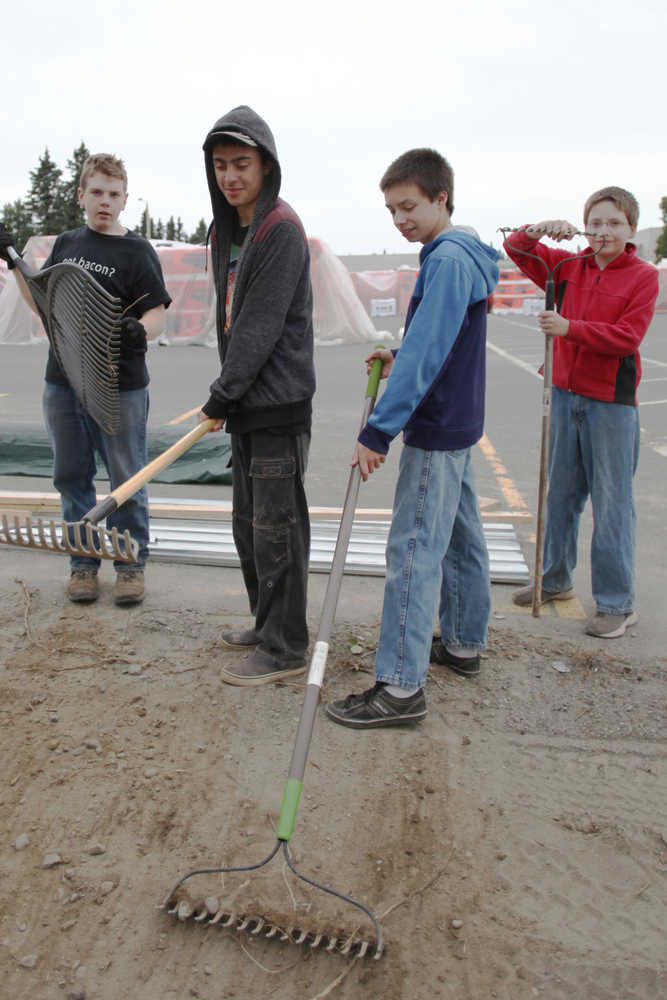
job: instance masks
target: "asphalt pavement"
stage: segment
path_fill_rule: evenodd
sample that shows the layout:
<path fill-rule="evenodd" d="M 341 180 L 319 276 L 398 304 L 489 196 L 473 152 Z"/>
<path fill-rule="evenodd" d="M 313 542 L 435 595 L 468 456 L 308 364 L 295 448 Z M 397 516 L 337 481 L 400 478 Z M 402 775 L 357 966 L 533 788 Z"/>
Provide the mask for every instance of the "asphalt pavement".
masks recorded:
<path fill-rule="evenodd" d="M 541 411 L 541 380 L 535 373 L 542 360 L 543 343 L 534 318 L 514 315 L 489 316 L 487 364 L 487 430 L 474 455 L 479 494 L 493 502 L 493 509 L 517 513 L 516 530 L 529 565 L 533 560 Z M 667 313 L 655 317 L 643 345 L 644 375 L 640 389 L 642 451 L 635 486 L 638 520 L 637 582 L 639 625 L 621 640 L 584 640 L 619 652 L 619 645 L 647 656 L 664 657 L 667 544 L 664 530 L 667 478 Z M 352 450 L 359 426 L 366 383 L 364 358 L 373 345 L 352 344 L 316 348 L 318 389 L 314 402 L 313 436 L 306 485 L 311 506 L 342 506 Z M 151 397 L 149 432 L 170 425 L 186 432 L 194 423 L 193 411 L 208 398 L 208 386 L 217 373 L 217 352 L 207 348 L 182 346 L 156 347 L 150 349 Z M 589 507 L 582 518 L 575 586 L 580 600 L 546 607 L 538 620 L 511 604 L 512 585 L 494 584 L 492 622 L 500 628 L 517 626 L 535 632 L 561 633 L 569 639 L 579 637 L 585 617 L 594 610 L 590 590 L 589 554 L 592 522 Z M 41 426 L 41 386 L 46 355 L 45 345 L 1 346 L 0 351 L 0 424 Z M 160 564 L 151 569 L 149 585 L 159 600 L 159 589 L 182 589 L 186 599 L 241 615 L 248 611 L 238 570 Z M 53 567 L 62 557 L 1 545 L 0 550 L 0 581 L 9 584 L 17 577 L 46 589 L 53 600 L 58 600 L 66 570 L 55 574 Z M 339 615 L 352 622 L 373 622 L 379 618 L 383 586 L 380 579 L 346 577 L 342 589 Z M 384 466 L 360 489 L 360 507 L 391 508 L 400 444 L 396 441 Z M 231 500 L 231 487 L 154 484 L 151 496 Z M 0 491 L 52 491 L 49 479 L 2 476 Z M 310 608 L 316 622 L 327 579 L 320 574 L 311 574 Z M 100 494 L 109 488 L 101 481 Z"/>

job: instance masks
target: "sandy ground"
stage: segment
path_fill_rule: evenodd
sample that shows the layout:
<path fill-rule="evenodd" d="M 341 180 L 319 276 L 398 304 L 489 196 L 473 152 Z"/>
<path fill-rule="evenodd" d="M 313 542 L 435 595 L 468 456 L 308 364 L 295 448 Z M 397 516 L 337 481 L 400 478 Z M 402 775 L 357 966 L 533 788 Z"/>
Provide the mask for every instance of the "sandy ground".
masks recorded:
<path fill-rule="evenodd" d="M 148 600 L 135 610 L 113 608 L 108 581 L 98 605 L 67 605 L 52 555 L 24 554 L 23 572 L 0 582 L 0 962 L 5 996 L 14 1000 L 165 998 L 311 1000 L 327 997 L 409 998 L 646 1000 L 667 995 L 667 772 L 665 768 L 664 658 L 641 660 L 631 634 L 607 644 L 582 636 L 581 621 L 498 612 L 509 591 L 495 586 L 491 639 L 480 677 L 472 681 L 433 667 L 427 688 L 428 718 L 418 729 L 356 733 L 318 715 L 291 850 L 299 870 L 367 903 L 380 918 L 387 941 L 382 960 L 352 959 L 171 918 L 158 906 L 177 878 L 193 868 L 255 863 L 270 852 L 302 700 L 303 680 L 249 690 L 221 684 L 218 669 L 233 653 L 218 645 L 221 624 L 247 622 L 235 571 L 197 570 L 198 591 L 183 566 L 155 566 Z M 373 927 L 357 911 L 293 878 L 280 855 L 260 872 L 190 879 L 195 896 L 215 896 L 231 909 L 265 912 L 283 927 L 343 926 L 369 936 Z M 358 614 L 337 620 L 328 662 L 325 697 L 339 697 L 369 685 L 378 621 L 361 606 Z M 215 590 L 223 572 L 235 599 L 216 601 Z M 347 592 L 367 584 L 345 579 Z"/>

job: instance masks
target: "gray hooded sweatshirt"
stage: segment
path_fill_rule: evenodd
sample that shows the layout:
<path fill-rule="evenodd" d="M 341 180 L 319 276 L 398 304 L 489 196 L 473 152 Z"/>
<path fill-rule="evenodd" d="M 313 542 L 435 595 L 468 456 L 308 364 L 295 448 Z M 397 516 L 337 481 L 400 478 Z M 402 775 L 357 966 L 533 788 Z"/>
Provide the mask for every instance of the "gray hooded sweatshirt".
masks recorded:
<path fill-rule="evenodd" d="M 227 419 L 226 428 L 231 434 L 272 427 L 309 427 L 315 383 L 309 246 L 303 227 L 294 210 L 278 196 L 282 179 L 274 138 L 267 124 L 251 108 L 241 105 L 219 119 L 208 134 L 204 143 L 205 163 L 214 216 L 210 231 L 213 273 L 217 296 L 217 333 L 222 372 L 210 387 L 211 397 L 202 409 L 208 416 Z M 229 328 L 225 332 L 225 308 L 230 252 L 237 213 L 218 188 L 212 161 L 212 147 L 226 141 L 221 132 L 241 133 L 251 138 L 273 165 L 265 178 L 238 262 Z"/>

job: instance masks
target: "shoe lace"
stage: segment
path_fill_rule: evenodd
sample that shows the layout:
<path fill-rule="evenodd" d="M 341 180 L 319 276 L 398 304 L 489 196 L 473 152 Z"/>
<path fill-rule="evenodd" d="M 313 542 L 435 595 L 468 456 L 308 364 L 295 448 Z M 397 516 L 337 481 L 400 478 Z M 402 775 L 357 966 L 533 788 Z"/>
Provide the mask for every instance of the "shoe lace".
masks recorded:
<path fill-rule="evenodd" d="M 351 694 L 345 699 L 344 708 L 349 708 L 363 703 L 367 703 L 381 690 L 386 686 L 383 682 L 376 682 L 373 687 L 359 694 Z"/>

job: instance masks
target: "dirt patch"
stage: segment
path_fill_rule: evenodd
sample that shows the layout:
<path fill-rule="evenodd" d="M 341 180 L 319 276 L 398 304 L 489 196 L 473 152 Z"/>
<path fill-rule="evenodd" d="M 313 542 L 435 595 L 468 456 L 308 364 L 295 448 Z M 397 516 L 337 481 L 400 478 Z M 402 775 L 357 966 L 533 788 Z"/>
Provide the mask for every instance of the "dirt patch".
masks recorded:
<path fill-rule="evenodd" d="M 128 1000 L 259 998 L 458 998 L 647 998 L 665 994 L 664 934 L 667 863 L 664 661 L 641 662 L 561 639 L 523 636 L 519 623 L 496 623 L 479 680 L 468 680 L 434 667 L 427 688 L 428 718 L 417 730 L 357 734 L 318 716 L 290 853 L 299 871 L 365 903 L 382 919 L 387 952 L 381 961 L 357 960 L 171 918 L 158 906 L 178 878 L 193 868 L 254 864 L 271 851 L 301 705 L 302 680 L 247 691 L 221 684 L 218 669 L 232 654 L 217 643 L 225 617 L 184 606 L 182 597 L 127 612 L 102 602 L 87 609 L 44 602 L 39 590 L 17 580 L 0 591 L 0 806 L 0 960 L 8 997 Z M 262 912 L 281 927 L 359 928 L 360 937 L 373 932 L 364 914 L 294 878 L 279 853 L 267 867 L 238 875 L 199 876 L 189 881 L 193 903 L 212 896 L 232 912 Z M 338 697 L 369 684 L 378 623 L 335 626 L 328 663 L 326 697 Z"/>

